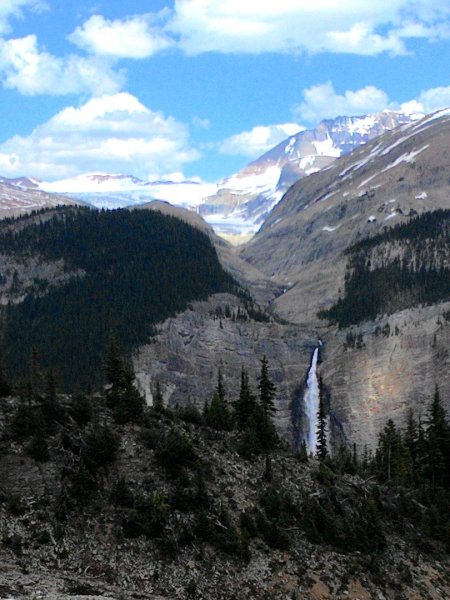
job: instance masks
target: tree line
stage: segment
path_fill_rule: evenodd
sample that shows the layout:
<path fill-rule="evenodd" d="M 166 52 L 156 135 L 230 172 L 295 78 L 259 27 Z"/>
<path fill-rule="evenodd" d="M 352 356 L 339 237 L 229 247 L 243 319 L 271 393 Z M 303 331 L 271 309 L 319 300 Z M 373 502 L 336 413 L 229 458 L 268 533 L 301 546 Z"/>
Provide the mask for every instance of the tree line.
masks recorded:
<path fill-rule="evenodd" d="M 28 219 L 11 220 L 0 226 L 0 252 L 25 260 L 30 256 L 38 256 L 44 261 L 63 260 L 66 272 L 73 275 L 62 285 L 49 285 L 44 294 L 41 288 L 27 295 L 23 302 L 5 307 L 3 333 L 5 368 L 11 377 L 17 378 L 25 374 L 30 348 L 36 347 L 46 369 L 54 370 L 64 391 L 80 391 L 90 384 L 98 386 L 102 378 L 100 366 L 111 331 L 115 331 L 127 356 L 139 345 L 148 342 L 155 333 L 157 323 L 186 309 L 190 301 L 207 299 L 209 295 L 220 292 L 237 293 L 238 287 L 230 275 L 225 272 L 209 239 L 205 234 L 178 219 L 153 211 L 94 211 L 87 209 L 66 209 L 39 213 Z"/>
<path fill-rule="evenodd" d="M 433 212 L 427 212 L 384 232 L 361 241 L 347 249 L 348 261 L 343 294 L 333 306 L 326 310 L 320 310 L 318 316 L 344 327 L 366 320 L 372 320 L 383 314 L 390 314 L 410 307 L 444 301 L 450 298 L 450 210 L 438 210 Z"/>

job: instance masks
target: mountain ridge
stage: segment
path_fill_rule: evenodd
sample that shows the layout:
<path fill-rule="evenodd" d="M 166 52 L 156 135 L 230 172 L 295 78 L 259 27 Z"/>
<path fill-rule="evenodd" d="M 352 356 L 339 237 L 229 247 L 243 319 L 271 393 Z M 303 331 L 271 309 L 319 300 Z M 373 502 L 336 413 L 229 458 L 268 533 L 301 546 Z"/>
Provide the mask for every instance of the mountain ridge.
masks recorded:
<path fill-rule="evenodd" d="M 408 122 L 417 117 L 393 111 L 387 110 L 373 115 L 353 117 L 340 117 L 324 120 L 312 129 L 302 131 L 288 138 L 234 174 L 216 183 L 205 183 L 196 179 L 188 180 L 179 179 L 156 181 L 145 181 L 128 174 L 88 173 L 52 182 L 45 182 L 24 178 L 16 181 L 24 189 L 34 189 L 51 194 L 56 193 L 99 208 L 119 208 L 144 204 L 154 200 L 164 201 L 199 212 L 218 234 L 235 243 L 241 243 L 249 239 L 259 228 L 272 209 L 281 199 L 290 186 L 300 179 L 327 167 L 337 158 L 386 131 Z"/>

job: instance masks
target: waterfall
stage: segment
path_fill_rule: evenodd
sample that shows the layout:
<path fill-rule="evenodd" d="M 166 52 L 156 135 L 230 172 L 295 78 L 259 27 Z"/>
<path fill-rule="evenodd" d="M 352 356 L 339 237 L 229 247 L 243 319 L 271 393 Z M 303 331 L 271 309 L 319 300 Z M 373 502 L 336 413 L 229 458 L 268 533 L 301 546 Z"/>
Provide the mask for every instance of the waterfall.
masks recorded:
<path fill-rule="evenodd" d="M 322 344 L 319 340 L 319 345 L 316 347 L 312 356 L 311 365 L 308 374 L 306 388 L 304 395 L 304 404 L 305 412 L 308 424 L 308 430 L 306 434 L 306 443 L 308 454 L 315 454 L 317 442 L 318 414 L 320 398 L 319 383 L 317 375 L 317 365 L 319 353 L 319 349 Z"/>

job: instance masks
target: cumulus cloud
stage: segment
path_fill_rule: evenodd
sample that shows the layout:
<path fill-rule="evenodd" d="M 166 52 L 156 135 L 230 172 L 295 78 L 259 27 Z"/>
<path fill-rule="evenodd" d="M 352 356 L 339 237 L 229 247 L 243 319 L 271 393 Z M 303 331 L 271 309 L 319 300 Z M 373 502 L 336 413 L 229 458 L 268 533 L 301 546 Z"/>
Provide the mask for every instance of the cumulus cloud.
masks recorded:
<path fill-rule="evenodd" d="M 266 152 L 288 137 L 297 133 L 304 128 L 295 123 L 287 123 L 283 124 L 264 126 L 257 126 L 248 131 L 241 132 L 226 139 L 220 145 L 219 150 L 222 154 L 237 155 L 243 156 L 254 159 L 258 157 Z"/>
<path fill-rule="evenodd" d="M 387 52 L 395 55 L 407 52 L 405 41 L 411 38 L 434 38 L 449 35 L 448 19 L 450 15 L 450 6 L 447 0 L 378 0 L 374 2 L 363 2 L 359 0 L 317 0 L 313 3 L 309 0 L 260 0 L 256 3 L 236 0 L 176 0 L 173 14 L 166 27 L 178 40 L 180 46 L 188 55 L 214 51 L 227 53 L 298 52 L 333 52 L 372 55 Z"/>
<path fill-rule="evenodd" d="M 363 115 L 378 112 L 390 106 L 390 101 L 386 92 L 373 86 L 368 86 L 354 91 L 348 90 L 341 94 L 337 94 L 331 81 L 326 83 L 315 85 L 303 91 L 303 101 L 294 108 L 294 116 L 300 121 L 314 124 L 325 118 L 333 118 L 338 116 L 351 115 Z"/>
<path fill-rule="evenodd" d="M 294 119 L 312 126 L 326 118 L 334 118 L 338 116 L 356 116 L 376 113 L 386 109 L 397 110 L 409 114 L 421 115 L 430 113 L 450 106 L 450 85 L 423 90 L 417 97 L 401 103 L 395 99 L 389 97 L 386 91 L 373 86 L 368 86 L 355 90 L 347 90 L 341 94 L 337 93 L 331 81 L 303 89 L 301 102 L 293 108 Z"/>
<path fill-rule="evenodd" d="M 93 94 L 112 93 L 118 90 L 122 86 L 124 78 L 122 72 L 113 70 L 109 64 L 99 58 L 74 55 L 63 57 L 57 57 L 40 48 L 35 34 L 20 38 L 0 40 L 0 71 L 5 87 L 16 89 L 21 93 L 27 95 L 47 94 L 62 95 L 73 93 L 88 93 Z"/>
<path fill-rule="evenodd" d="M 0 145 L 0 165 L 3 174 L 7 176 L 29 175 L 49 180 L 74 176 L 85 172 L 100 171 L 111 173 L 125 173 L 144 178 L 157 179 L 167 173 L 181 171 L 184 164 L 197 159 L 199 154 L 189 145 L 189 131 L 186 125 L 146 107 L 135 97 L 126 92 L 94 98 L 79 107 L 68 107 L 37 128 L 28 136 L 15 136 Z"/>
<path fill-rule="evenodd" d="M 9 22 L 12 17 L 18 18 L 21 17 L 23 13 L 23 9 L 28 8 L 34 11 L 39 11 L 46 8 L 46 3 L 42 0 L 1 0 L 0 5 L 0 35 L 10 31 L 10 26 Z"/>
<path fill-rule="evenodd" d="M 430 113 L 440 109 L 450 107 L 450 86 L 442 86 L 440 87 L 432 88 L 421 92 L 415 102 L 414 112 Z M 401 107 L 406 108 L 410 108 L 412 111 L 412 106 L 409 106 L 410 103 L 406 103 Z"/>
<path fill-rule="evenodd" d="M 67 38 L 79 47 L 94 55 L 111 57 L 118 59 L 122 58 L 143 59 L 151 56 L 171 45 L 170 39 L 160 30 L 151 27 L 148 16 L 137 16 L 122 20 L 106 20 L 102 15 L 94 15 Z"/>

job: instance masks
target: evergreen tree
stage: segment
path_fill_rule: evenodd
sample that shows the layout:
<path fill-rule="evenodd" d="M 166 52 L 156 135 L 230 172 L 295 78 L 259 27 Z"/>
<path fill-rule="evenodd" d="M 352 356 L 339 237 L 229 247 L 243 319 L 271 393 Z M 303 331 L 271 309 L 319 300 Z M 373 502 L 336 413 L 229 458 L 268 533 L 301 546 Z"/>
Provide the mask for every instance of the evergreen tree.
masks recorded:
<path fill-rule="evenodd" d="M 35 401 L 41 398 L 43 383 L 43 374 L 41 369 L 40 362 L 37 349 L 33 347 L 31 352 L 30 369 L 30 375 L 29 379 L 30 385 L 31 399 Z"/>
<path fill-rule="evenodd" d="M 212 399 L 205 414 L 205 419 L 208 426 L 217 430 L 226 430 L 230 429 L 231 423 L 231 417 L 226 402 L 219 396 L 219 392 L 216 390 L 213 395 Z"/>
<path fill-rule="evenodd" d="M 216 391 L 220 401 L 225 404 L 227 403 L 226 396 L 226 391 L 221 370 L 219 367 L 218 374 Z"/>
<path fill-rule="evenodd" d="M 449 471 L 450 465 L 450 460 L 449 456 L 450 448 L 450 427 L 446 420 L 446 414 L 441 402 L 439 390 L 436 385 L 434 396 L 431 404 L 429 410 L 426 435 L 426 441 L 428 450 L 427 455 L 427 468 L 432 488 L 450 483 L 450 475 Z"/>
<path fill-rule="evenodd" d="M 120 355 L 116 340 L 111 337 L 105 362 L 105 374 L 109 387 L 106 391 L 106 397 L 108 405 L 112 408 L 114 417 L 117 423 L 135 422 L 140 420 L 142 416 L 144 407 L 144 399 L 134 385 L 134 373 L 125 363 Z"/>
<path fill-rule="evenodd" d="M 47 431 L 53 431 L 54 427 L 57 422 L 61 422 L 64 416 L 64 410 L 58 399 L 57 392 L 56 379 L 52 372 L 48 372 L 46 378 L 45 392 L 41 404 Z"/>
<path fill-rule="evenodd" d="M 164 404 L 163 397 L 159 380 L 157 380 L 153 399 L 153 407 L 156 411 L 160 412 L 165 409 L 164 408 Z"/>
<path fill-rule="evenodd" d="M 264 355 L 260 362 L 261 362 L 261 370 L 260 375 L 258 378 L 258 384 L 260 403 L 266 415 L 273 415 L 276 411 L 274 403 L 274 399 L 276 395 L 276 388 L 272 381 L 270 380 L 268 370 L 268 361 L 265 355 Z"/>
<path fill-rule="evenodd" d="M 3 355 L 3 349 L 0 345 L 0 398 L 5 397 L 11 395 L 12 391 L 11 387 L 7 380 L 4 370 Z"/>
<path fill-rule="evenodd" d="M 234 414 L 237 425 L 241 430 L 245 429 L 249 421 L 255 413 L 256 401 L 249 384 L 248 374 L 242 366 L 241 377 L 241 383 L 239 397 L 234 403 Z"/>
<path fill-rule="evenodd" d="M 401 435 L 397 430 L 393 421 L 389 419 L 384 429 L 380 434 L 376 457 L 378 474 L 380 478 L 388 481 L 395 480 L 400 481 L 405 478 L 406 472 L 405 457 L 405 453 Z"/>
<path fill-rule="evenodd" d="M 301 462 L 307 462 L 308 460 L 308 453 L 307 449 L 306 442 L 305 440 L 302 440 L 298 454 L 298 457 Z"/>

